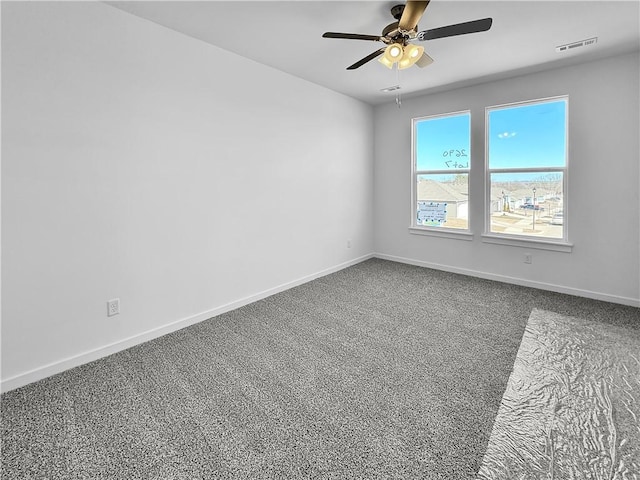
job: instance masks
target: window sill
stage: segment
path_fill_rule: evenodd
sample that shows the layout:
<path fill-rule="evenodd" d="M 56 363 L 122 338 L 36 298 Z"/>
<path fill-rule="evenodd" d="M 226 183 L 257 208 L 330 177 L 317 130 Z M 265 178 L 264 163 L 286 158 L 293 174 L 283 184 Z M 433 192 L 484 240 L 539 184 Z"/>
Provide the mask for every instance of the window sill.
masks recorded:
<path fill-rule="evenodd" d="M 449 238 L 458 240 L 473 241 L 473 234 L 467 231 L 457 231 L 452 229 L 430 228 L 410 226 L 409 229 L 409 233 L 419 235 L 432 236 L 444 238 Z"/>
<path fill-rule="evenodd" d="M 518 238 L 494 235 L 490 234 L 482 234 L 482 242 L 503 245 L 536 249 L 556 251 L 560 252 L 571 253 L 574 244 L 563 242 L 557 242 L 545 240 L 540 240 L 532 238 Z"/>

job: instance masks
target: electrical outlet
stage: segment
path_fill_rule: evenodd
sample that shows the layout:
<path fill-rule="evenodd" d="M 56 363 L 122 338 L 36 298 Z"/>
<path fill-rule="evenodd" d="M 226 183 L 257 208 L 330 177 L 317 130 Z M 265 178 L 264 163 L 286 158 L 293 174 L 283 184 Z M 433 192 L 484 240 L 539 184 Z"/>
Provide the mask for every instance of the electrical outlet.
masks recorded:
<path fill-rule="evenodd" d="M 116 315 L 120 313 L 120 302 L 119 297 L 115 299 L 109 300 L 107 303 L 107 314 L 108 316 L 112 316 Z"/>
<path fill-rule="evenodd" d="M 349 240 L 351 239 L 347 240 L 347 248 L 351 248 L 351 240 Z"/>
<path fill-rule="evenodd" d="M 531 264 L 532 262 L 532 254 L 528 253 L 525 253 L 524 258 L 524 263 L 527 264 Z"/>

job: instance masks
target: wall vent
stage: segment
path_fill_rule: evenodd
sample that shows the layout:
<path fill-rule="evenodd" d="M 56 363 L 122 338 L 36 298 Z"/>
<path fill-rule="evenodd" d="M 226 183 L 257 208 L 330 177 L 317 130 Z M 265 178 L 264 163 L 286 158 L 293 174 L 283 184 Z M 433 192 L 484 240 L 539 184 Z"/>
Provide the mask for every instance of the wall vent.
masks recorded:
<path fill-rule="evenodd" d="M 592 38 L 559 46 L 556 47 L 556 52 L 562 52 L 572 50 L 576 48 L 585 46 L 594 45 L 597 41 L 597 37 Z"/>

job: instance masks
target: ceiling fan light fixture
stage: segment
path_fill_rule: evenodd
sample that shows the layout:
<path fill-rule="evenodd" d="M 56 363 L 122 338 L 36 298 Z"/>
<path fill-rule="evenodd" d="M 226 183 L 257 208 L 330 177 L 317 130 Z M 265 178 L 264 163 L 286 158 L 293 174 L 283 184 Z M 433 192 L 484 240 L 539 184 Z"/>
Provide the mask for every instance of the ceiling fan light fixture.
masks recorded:
<path fill-rule="evenodd" d="M 403 46 L 397 42 L 392 44 L 388 45 L 384 52 L 383 56 L 379 60 L 379 62 L 391 69 L 395 63 L 399 61 L 403 56 Z"/>
<path fill-rule="evenodd" d="M 377 60 L 385 66 L 390 69 L 392 68 L 395 62 L 391 61 L 390 61 L 383 55 Z"/>
<path fill-rule="evenodd" d="M 403 69 L 408 68 L 415 64 L 422 56 L 424 52 L 424 47 L 411 44 L 409 44 L 405 47 L 403 56 L 400 60 L 398 66 L 399 69 Z"/>
<path fill-rule="evenodd" d="M 393 62 L 398 61 L 402 57 L 403 53 L 403 48 L 401 44 L 397 43 L 389 44 L 385 50 L 384 55 L 389 61 Z"/>
<path fill-rule="evenodd" d="M 399 44 L 392 44 L 387 48 L 386 52 L 391 59 L 395 60 L 399 59 L 402 55 L 403 50 L 401 45 Z"/>

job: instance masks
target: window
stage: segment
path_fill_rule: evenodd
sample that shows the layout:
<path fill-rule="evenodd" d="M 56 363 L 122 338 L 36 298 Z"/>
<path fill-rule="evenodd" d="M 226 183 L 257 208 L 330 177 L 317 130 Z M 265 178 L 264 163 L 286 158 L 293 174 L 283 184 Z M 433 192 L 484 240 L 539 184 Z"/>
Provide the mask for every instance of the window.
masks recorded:
<path fill-rule="evenodd" d="M 412 226 L 427 230 L 454 229 L 468 231 L 469 196 L 470 146 L 470 114 L 468 111 L 449 114 L 413 119 L 412 124 L 413 143 L 412 194 Z"/>
<path fill-rule="evenodd" d="M 557 242 L 567 242 L 565 214 L 566 201 L 565 197 L 567 178 L 567 96 L 551 99 L 487 108 L 486 117 L 486 133 L 488 200 L 488 232 L 494 235 Z"/>

